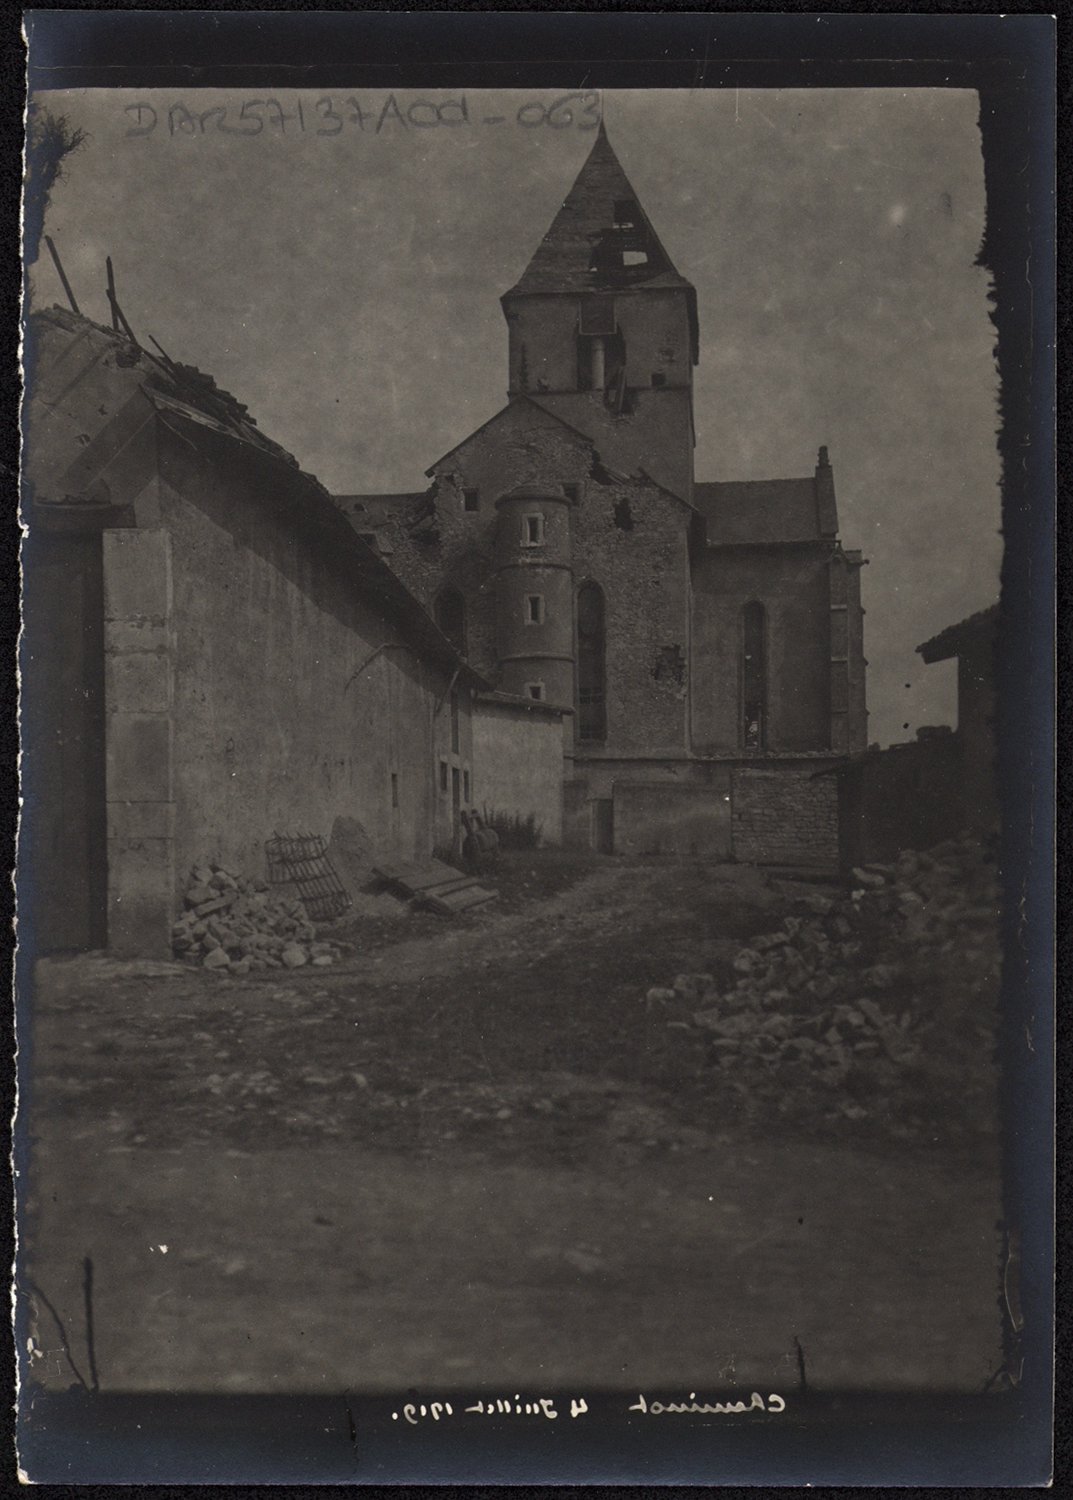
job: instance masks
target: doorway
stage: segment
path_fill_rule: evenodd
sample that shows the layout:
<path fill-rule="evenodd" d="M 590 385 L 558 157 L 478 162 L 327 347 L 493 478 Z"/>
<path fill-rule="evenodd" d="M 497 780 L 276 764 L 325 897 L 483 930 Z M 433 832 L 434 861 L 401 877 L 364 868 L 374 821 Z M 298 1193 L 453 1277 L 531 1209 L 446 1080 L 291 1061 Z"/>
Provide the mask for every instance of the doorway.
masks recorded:
<path fill-rule="evenodd" d="M 603 854 L 612 854 L 614 850 L 614 833 L 613 800 L 609 798 L 594 799 L 593 806 L 594 839 L 596 852 Z"/>

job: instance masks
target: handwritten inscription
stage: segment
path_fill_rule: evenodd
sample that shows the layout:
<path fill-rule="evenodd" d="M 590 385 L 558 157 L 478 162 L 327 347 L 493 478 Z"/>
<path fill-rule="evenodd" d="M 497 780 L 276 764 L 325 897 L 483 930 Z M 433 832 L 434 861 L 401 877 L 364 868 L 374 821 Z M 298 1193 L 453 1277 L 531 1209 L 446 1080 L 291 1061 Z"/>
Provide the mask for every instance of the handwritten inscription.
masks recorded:
<path fill-rule="evenodd" d="M 548 103 L 538 100 L 526 101 L 512 117 L 505 115 L 471 116 L 467 96 L 436 101 L 421 98 L 402 104 L 393 92 L 377 107 L 368 107 L 355 97 L 323 96 L 315 100 L 296 99 L 289 110 L 275 97 L 217 105 L 205 110 L 192 109 L 179 100 L 164 109 L 143 101 L 124 106 L 127 138 L 146 138 L 158 130 L 169 138 L 194 138 L 217 132 L 227 136 L 288 135 L 312 134 L 321 137 L 335 137 L 348 130 L 377 135 L 399 135 L 427 129 L 501 125 L 512 122 L 524 128 L 596 130 L 600 122 L 600 95 L 594 91 L 566 94 Z"/>
<path fill-rule="evenodd" d="M 695 1398 L 696 1393 L 691 1391 L 689 1401 L 663 1403 L 657 1400 L 647 1404 L 645 1396 L 640 1395 L 637 1403 L 630 1406 L 629 1410 L 654 1415 L 669 1414 L 733 1414 L 756 1410 L 778 1413 L 785 1411 L 785 1401 L 778 1394 L 770 1394 L 766 1400 L 757 1392 L 753 1392 L 748 1403 L 744 1401 L 721 1403 L 698 1403 Z"/>
<path fill-rule="evenodd" d="M 778 1415 L 786 1410 L 785 1400 L 774 1392 L 766 1397 L 754 1391 L 748 1400 L 721 1402 L 696 1401 L 696 1392 L 690 1392 L 688 1401 L 648 1401 L 642 1393 L 628 1411 L 655 1416 L 666 1414 L 727 1415 L 759 1411 Z M 459 1415 L 541 1417 L 554 1421 L 559 1415 L 553 1398 L 524 1398 L 517 1392 L 513 1398 L 482 1399 L 464 1409 Z M 391 1413 L 393 1419 L 416 1427 L 424 1420 L 440 1421 L 446 1417 L 454 1417 L 456 1412 L 449 1401 L 409 1402 Z M 573 1419 L 587 1414 L 589 1409 L 585 1398 L 570 1398 L 569 1414 Z"/>
<path fill-rule="evenodd" d="M 555 1420 L 559 1415 L 552 1398 L 523 1399 L 519 1393 L 513 1398 L 499 1398 L 479 1401 L 463 1409 L 465 1414 L 494 1416 L 499 1415 L 535 1416 Z M 435 1421 L 456 1415 L 449 1401 L 424 1403 L 407 1403 L 401 1409 L 401 1415 L 404 1421 L 413 1426 L 419 1425 L 421 1419 L 430 1418 Z M 584 1398 L 572 1399 L 570 1403 L 570 1415 L 575 1418 L 586 1413 L 588 1408 Z M 392 1420 L 399 1420 L 400 1411 L 392 1411 Z"/>

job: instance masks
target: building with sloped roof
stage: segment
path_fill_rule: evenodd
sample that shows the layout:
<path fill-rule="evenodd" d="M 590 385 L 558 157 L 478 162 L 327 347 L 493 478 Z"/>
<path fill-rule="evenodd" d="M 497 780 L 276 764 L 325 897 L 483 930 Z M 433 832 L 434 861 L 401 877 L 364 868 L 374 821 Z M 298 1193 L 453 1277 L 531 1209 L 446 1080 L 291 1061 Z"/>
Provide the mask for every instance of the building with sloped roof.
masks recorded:
<path fill-rule="evenodd" d="M 495 692 L 380 555 L 351 526 L 322 485 L 258 428 L 243 406 L 201 372 L 140 348 L 129 336 L 55 307 L 28 320 L 23 509 L 24 630 L 20 649 L 23 749 L 19 892 L 20 940 L 30 953 L 93 949 L 166 954 L 192 865 L 213 861 L 251 877 L 266 877 L 266 845 L 276 834 L 330 835 L 337 817 L 358 822 L 373 853 L 407 862 L 458 845 L 460 811 L 497 790 L 479 779 L 504 760 L 537 797 L 552 837 L 559 837 L 562 712 Z"/>
<path fill-rule="evenodd" d="M 958 803 L 962 826 L 991 832 L 999 828 L 997 705 L 997 657 L 999 634 L 999 607 L 997 603 L 947 628 L 916 648 L 926 665 L 950 659 L 957 659 L 957 697 L 958 719 L 956 734 L 959 783 Z"/>
<path fill-rule="evenodd" d="M 336 496 L 340 508 L 412 590 L 471 664 L 507 692 L 569 707 L 564 748 L 565 829 L 574 842 L 630 852 L 677 852 L 828 864 L 838 857 L 832 781 L 814 776 L 821 765 L 866 748 L 867 732 L 859 553 L 841 547 L 832 467 L 823 448 L 811 476 L 718 484 L 694 480 L 694 369 L 702 353 L 696 295 L 659 240 L 601 125 L 588 158 L 519 280 L 500 299 L 507 325 L 507 405 L 428 467 L 429 488 L 422 493 Z"/>

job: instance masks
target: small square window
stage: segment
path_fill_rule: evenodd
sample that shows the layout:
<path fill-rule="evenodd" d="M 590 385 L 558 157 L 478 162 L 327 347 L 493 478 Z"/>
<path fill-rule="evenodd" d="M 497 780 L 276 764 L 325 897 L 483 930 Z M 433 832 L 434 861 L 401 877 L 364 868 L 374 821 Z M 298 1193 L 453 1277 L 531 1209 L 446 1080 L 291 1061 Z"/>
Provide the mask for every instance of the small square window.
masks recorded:
<path fill-rule="evenodd" d="M 468 488 L 463 490 L 463 509 L 467 512 L 477 512 L 479 509 L 479 490 L 475 488 Z"/>
<path fill-rule="evenodd" d="M 544 684 L 541 682 L 526 683 L 526 692 L 531 699 L 538 701 L 544 700 Z"/>
<path fill-rule="evenodd" d="M 448 762 L 442 759 L 439 764 L 440 770 L 440 791 L 445 794 L 448 789 Z"/>
<path fill-rule="evenodd" d="M 651 385 L 656 388 L 661 388 L 666 386 L 666 376 L 664 372 L 660 371 L 656 371 L 651 373 Z"/>
<path fill-rule="evenodd" d="M 529 595 L 526 602 L 526 624 L 542 624 L 544 619 L 544 600 L 542 595 Z"/>
<path fill-rule="evenodd" d="M 523 546 L 534 546 L 542 544 L 544 540 L 544 513 L 527 514 L 523 519 Z"/>
<path fill-rule="evenodd" d="M 562 484 L 563 493 L 568 501 L 573 504 L 578 504 L 580 492 L 578 484 L 574 483 Z"/>

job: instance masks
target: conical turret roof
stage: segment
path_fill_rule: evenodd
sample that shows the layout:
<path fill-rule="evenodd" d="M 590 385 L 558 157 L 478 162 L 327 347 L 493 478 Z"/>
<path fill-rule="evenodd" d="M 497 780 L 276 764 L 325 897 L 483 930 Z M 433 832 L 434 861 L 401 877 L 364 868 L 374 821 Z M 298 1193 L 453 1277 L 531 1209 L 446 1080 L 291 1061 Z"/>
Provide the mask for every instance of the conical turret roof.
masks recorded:
<path fill-rule="evenodd" d="M 597 292 L 629 287 L 691 287 L 676 270 L 646 216 L 629 181 L 608 140 L 602 121 L 593 148 L 552 224 L 518 283 L 506 294 Z"/>

